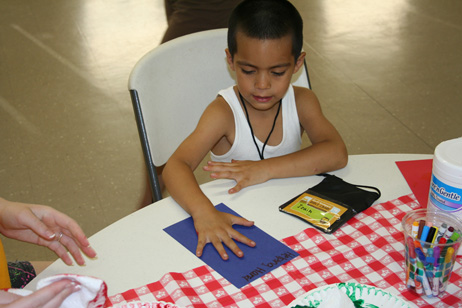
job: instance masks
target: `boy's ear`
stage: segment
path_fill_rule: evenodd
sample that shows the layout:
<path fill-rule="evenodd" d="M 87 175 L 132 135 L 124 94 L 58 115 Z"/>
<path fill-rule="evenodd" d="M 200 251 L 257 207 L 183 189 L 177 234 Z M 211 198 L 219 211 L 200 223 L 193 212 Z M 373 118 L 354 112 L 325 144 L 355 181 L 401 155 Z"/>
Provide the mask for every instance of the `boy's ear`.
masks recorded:
<path fill-rule="evenodd" d="M 304 61 L 306 54 L 305 52 L 301 52 L 301 53 L 297 60 L 295 64 L 294 74 L 303 66 L 304 62 Z"/>
<path fill-rule="evenodd" d="M 230 52 L 228 48 L 225 49 L 225 50 L 227 62 L 229 66 L 232 71 L 235 71 L 233 60 L 233 57 Z"/>

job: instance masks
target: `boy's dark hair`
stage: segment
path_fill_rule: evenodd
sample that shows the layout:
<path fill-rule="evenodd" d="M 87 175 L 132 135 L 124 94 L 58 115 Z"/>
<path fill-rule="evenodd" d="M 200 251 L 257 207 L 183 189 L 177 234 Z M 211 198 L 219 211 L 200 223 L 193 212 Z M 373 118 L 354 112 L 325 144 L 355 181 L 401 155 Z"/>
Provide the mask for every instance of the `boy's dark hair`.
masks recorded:
<path fill-rule="evenodd" d="M 231 14 L 228 25 L 228 47 L 229 51 L 232 56 L 237 52 L 237 47 L 236 35 L 239 31 L 251 38 L 264 39 L 278 39 L 290 34 L 292 37 L 292 52 L 296 62 L 301 52 L 303 43 L 303 21 L 297 9 L 287 0 L 244 0 L 235 8 Z"/>

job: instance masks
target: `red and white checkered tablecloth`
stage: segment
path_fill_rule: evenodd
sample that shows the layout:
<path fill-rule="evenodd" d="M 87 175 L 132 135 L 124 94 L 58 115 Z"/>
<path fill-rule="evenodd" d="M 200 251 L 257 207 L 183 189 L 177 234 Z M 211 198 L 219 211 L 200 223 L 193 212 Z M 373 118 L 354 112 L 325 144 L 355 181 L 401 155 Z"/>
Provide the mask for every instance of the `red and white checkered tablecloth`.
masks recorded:
<path fill-rule="evenodd" d="M 357 215 L 332 235 L 325 234 L 313 228 L 308 228 L 296 235 L 282 240 L 289 246 L 300 254 L 300 256 L 240 289 L 236 288 L 208 266 L 202 266 L 183 273 L 167 273 L 158 281 L 108 297 L 108 307 L 135 301 L 148 302 L 161 301 L 170 302 L 182 307 L 284 307 L 303 294 L 315 288 L 330 284 L 342 282 L 353 282 L 375 286 L 412 302 L 419 307 L 462 307 L 462 259 L 458 257 L 445 295 L 440 298 L 423 299 L 406 290 L 405 282 L 404 257 L 404 238 L 401 226 L 401 221 L 405 213 L 420 206 L 412 194 L 391 201 L 376 205 Z"/>

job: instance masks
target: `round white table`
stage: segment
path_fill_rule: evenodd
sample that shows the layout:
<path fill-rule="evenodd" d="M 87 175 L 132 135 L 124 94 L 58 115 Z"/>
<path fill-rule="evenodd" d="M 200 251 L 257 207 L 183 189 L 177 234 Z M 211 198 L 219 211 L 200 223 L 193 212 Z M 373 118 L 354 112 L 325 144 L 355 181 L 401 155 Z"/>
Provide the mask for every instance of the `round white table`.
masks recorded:
<path fill-rule="evenodd" d="M 62 273 L 72 273 L 97 277 L 105 281 L 108 287 L 108 296 L 159 280 L 166 272 L 183 272 L 204 264 L 201 260 L 188 251 L 180 244 L 163 231 L 163 229 L 189 216 L 172 198 L 166 198 L 133 213 L 112 224 L 89 238 L 91 244 L 98 254 L 97 260 L 88 260 L 85 266 L 67 266 L 60 260 L 55 262 L 31 282 L 26 288 L 33 291 L 39 279 Z M 224 203 L 246 219 L 253 220 L 258 227 L 279 240 L 297 233 L 310 226 L 306 223 L 289 215 L 279 213 L 278 206 L 320 182 L 324 178 L 316 176 L 271 180 L 265 183 L 249 187 L 231 196 L 227 192 L 235 182 L 231 180 L 216 180 L 200 186 L 214 204 Z M 350 155 L 347 167 L 331 173 L 351 183 L 378 187 L 383 195 L 376 203 L 387 201 L 411 193 L 410 189 L 395 162 L 409 160 L 430 159 L 433 155 L 409 154 L 374 154 L 370 155 Z"/>

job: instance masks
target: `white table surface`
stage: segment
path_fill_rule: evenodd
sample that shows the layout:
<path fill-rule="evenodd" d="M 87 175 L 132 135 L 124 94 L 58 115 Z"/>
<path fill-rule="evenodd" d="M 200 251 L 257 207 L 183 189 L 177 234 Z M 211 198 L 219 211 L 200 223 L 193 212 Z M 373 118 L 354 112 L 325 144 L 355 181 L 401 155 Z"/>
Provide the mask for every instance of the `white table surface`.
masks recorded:
<path fill-rule="evenodd" d="M 112 295 L 156 281 L 169 272 L 183 272 L 205 264 L 162 230 L 165 228 L 189 216 L 171 197 L 162 200 L 122 218 L 89 238 L 91 244 L 98 254 L 97 260 L 88 260 L 85 266 L 67 266 L 60 260 L 56 261 L 29 284 L 25 289 L 34 290 L 39 279 L 62 273 L 72 273 L 97 277 L 102 279 L 108 284 L 108 295 Z M 287 214 L 279 213 L 278 206 L 300 193 L 320 182 L 324 178 L 315 176 L 284 179 L 276 179 L 247 188 L 231 196 L 227 192 L 235 182 L 230 180 L 217 180 L 201 185 L 202 189 L 214 204 L 224 203 L 242 216 L 255 222 L 258 227 L 279 240 L 298 233 L 310 226 L 304 222 Z M 360 184 L 378 187 L 383 195 L 376 203 L 388 201 L 410 193 L 411 191 L 395 163 L 396 161 L 430 159 L 433 155 L 409 154 L 373 154 L 369 155 L 350 155 L 347 167 L 331 173 L 353 184 Z"/>

